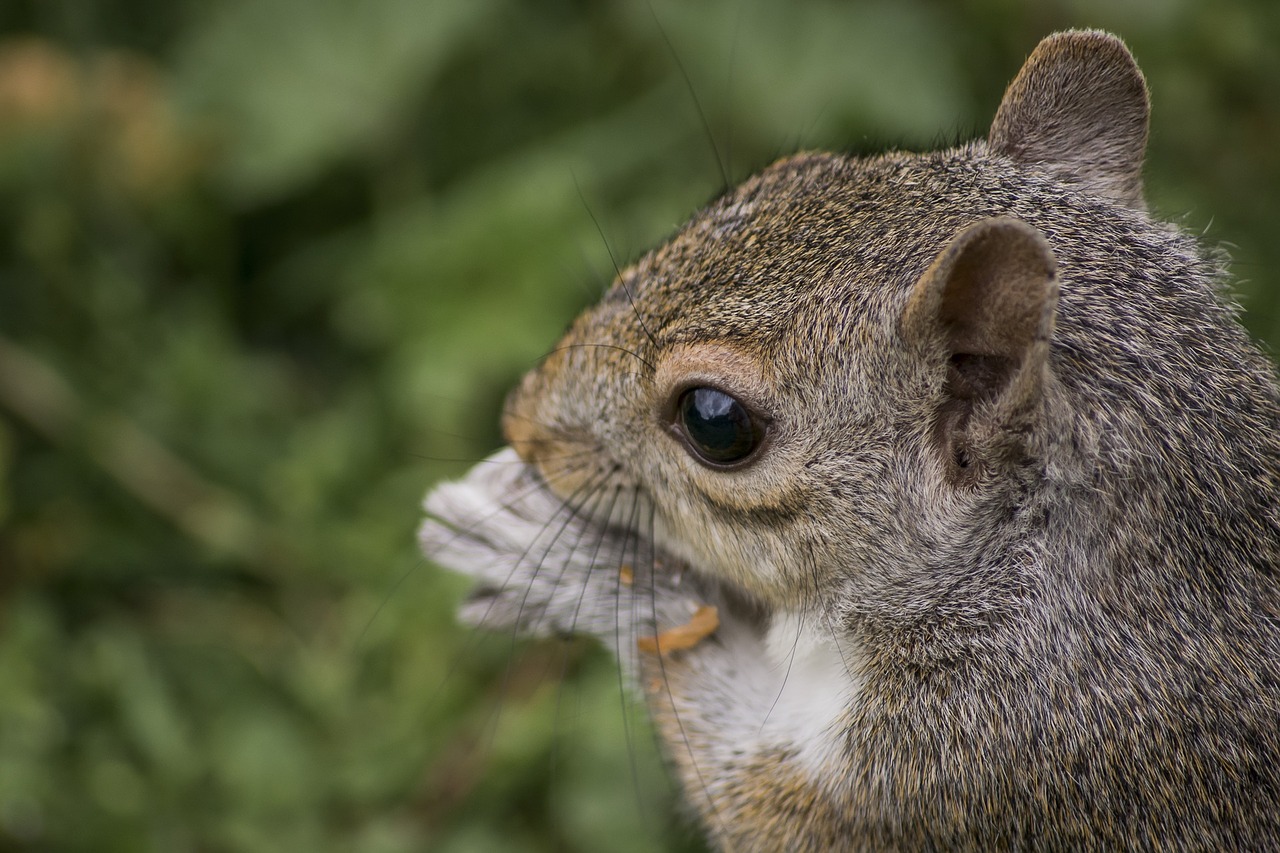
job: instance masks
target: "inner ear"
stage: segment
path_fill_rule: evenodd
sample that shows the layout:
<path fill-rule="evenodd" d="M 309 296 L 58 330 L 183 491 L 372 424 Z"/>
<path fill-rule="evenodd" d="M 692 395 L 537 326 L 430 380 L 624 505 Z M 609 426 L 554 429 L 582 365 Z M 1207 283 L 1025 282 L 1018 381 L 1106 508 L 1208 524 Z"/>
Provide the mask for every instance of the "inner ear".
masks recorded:
<path fill-rule="evenodd" d="M 1057 303 L 1056 260 L 1039 231 L 1018 220 L 1002 217 L 982 220 L 961 232 L 939 255 L 914 287 L 900 320 L 904 339 L 946 373 L 938 413 L 941 436 L 956 464 L 964 467 L 974 454 L 1005 435 L 1022 431 L 1026 418 L 1033 415 L 1042 390 Z"/>
<path fill-rule="evenodd" d="M 973 399 L 993 396 L 1006 386 L 1023 361 L 1039 333 L 1046 294 L 1045 286 L 1054 276 L 1053 257 L 1037 231 L 1016 220 L 987 220 L 963 232 L 942 256 L 938 279 L 934 286 L 938 288 L 937 325 L 947 344 L 951 367 L 958 375 L 957 395 Z"/>

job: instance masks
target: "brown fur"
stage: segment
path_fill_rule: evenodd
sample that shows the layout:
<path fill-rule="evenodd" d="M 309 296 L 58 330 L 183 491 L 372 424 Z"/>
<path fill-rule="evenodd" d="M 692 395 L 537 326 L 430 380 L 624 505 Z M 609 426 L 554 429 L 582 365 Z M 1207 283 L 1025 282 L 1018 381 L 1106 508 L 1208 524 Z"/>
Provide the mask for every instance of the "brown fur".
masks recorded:
<path fill-rule="evenodd" d="M 580 316 L 554 353 L 513 392 L 504 424 L 510 442 L 575 516 L 654 544 L 665 556 L 629 594 L 713 600 L 722 607 L 722 630 L 690 651 L 640 661 L 652 713 L 691 801 L 713 841 L 726 850 L 1280 848 L 1280 399 L 1271 369 L 1219 293 L 1221 272 L 1190 238 L 1147 216 L 1140 195 L 1147 122 L 1147 89 L 1127 49 L 1109 34 L 1074 32 L 1046 38 L 1008 90 L 987 140 L 943 152 L 864 158 L 805 153 L 774 164 L 701 212 L 668 243 L 625 270 L 603 301 Z M 799 614 L 855 652 L 845 664 L 854 700 L 811 744 L 743 740 L 748 665 L 763 658 L 767 630 L 786 613 Z M 672 402 L 689 384 L 721 387 L 767 419 L 767 443 L 748 464 L 716 471 L 695 460 L 672 425 Z M 683 581 L 661 566 L 687 565 Z"/>

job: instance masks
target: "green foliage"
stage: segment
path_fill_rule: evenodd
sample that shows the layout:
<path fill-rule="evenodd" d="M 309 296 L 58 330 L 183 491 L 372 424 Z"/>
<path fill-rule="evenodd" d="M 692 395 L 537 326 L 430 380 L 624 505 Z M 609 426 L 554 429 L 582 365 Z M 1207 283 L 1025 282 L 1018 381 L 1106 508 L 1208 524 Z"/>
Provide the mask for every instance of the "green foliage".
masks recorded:
<path fill-rule="evenodd" d="M 297 0 L 159 3 L 154 0 L 25 0 L 0 11 L 0 850 L 694 850 L 639 709 L 622 700 L 616 675 L 599 650 L 471 635 L 451 620 L 463 586 L 416 557 L 413 536 L 425 488 L 498 446 L 497 413 L 503 393 L 624 261 L 654 243 L 723 185 L 796 148 L 928 147 L 985 129 L 1005 83 L 1040 36 L 1068 25 L 1114 28 L 1129 40 L 1153 86 L 1155 112 L 1147 186 L 1154 208 L 1216 244 L 1230 240 L 1251 328 L 1279 341 L 1276 222 L 1280 12 L 1267 1 L 1015 4 L 1007 0 L 816 2 L 460 2 Z"/>

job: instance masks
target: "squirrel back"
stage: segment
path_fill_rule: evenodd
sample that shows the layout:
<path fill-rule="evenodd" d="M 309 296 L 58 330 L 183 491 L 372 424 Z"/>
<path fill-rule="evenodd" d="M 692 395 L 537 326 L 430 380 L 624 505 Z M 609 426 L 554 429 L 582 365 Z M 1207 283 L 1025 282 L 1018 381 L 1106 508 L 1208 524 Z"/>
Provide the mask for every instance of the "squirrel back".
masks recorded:
<path fill-rule="evenodd" d="M 513 452 L 430 495 L 422 545 L 434 560 L 481 580 L 463 615 L 483 624 L 594 634 L 612 646 L 642 689 L 692 805 L 715 843 L 732 850 L 1209 846 L 1255 848 L 1280 845 L 1280 403 L 1272 367 L 1237 322 L 1220 261 L 1145 210 L 1140 182 L 1149 110 L 1145 83 L 1125 45 L 1103 32 L 1067 32 L 1044 39 L 1007 91 L 986 140 L 935 153 L 858 158 L 810 153 L 785 159 L 734 189 L 627 271 L 510 396 L 503 424 Z"/>

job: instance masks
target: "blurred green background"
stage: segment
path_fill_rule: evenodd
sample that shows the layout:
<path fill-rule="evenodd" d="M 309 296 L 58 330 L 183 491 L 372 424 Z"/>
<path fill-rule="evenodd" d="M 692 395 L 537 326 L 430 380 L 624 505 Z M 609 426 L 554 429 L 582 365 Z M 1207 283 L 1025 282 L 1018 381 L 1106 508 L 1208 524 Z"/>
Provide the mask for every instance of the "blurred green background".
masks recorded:
<path fill-rule="evenodd" d="M 1064 26 L 1105 26 L 1127 38 L 1154 89 L 1148 191 L 1154 210 L 1231 251 L 1249 326 L 1263 341 L 1280 342 L 1280 49 L 1280 6 L 1270 0 L 1015 3 L 1010 0 L 827 2 L 519 2 L 515 0 L 6 0 L 0 7 L 0 850 L 122 851 L 694 850 L 639 710 L 624 701 L 609 661 L 586 644 L 528 644 L 461 631 L 450 616 L 464 586 L 415 556 L 421 494 L 498 446 L 497 413 L 504 391 L 611 278 L 610 252 L 632 259 L 732 180 L 798 148 L 927 148 L 984 133 L 1005 84 L 1040 37 Z"/>

